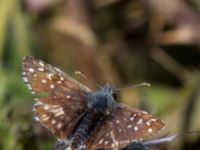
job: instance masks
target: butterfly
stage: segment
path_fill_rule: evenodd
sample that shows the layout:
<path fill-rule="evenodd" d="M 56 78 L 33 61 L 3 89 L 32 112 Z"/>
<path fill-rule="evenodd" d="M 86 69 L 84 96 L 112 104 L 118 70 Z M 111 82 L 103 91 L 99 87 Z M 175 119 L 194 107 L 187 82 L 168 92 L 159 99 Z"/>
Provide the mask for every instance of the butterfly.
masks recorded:
<path fill-rule="evenodd" d="M 35 120 L 39 122 L 53 133 L 58 139 L 62 143 L 73 149 L 86 149 L 90 150 L 97 149 L 120 149 L 125 147 L 133 142 L 141 142 L 162 129 L 165 125 L 161 120 L 156 118 L 144 111 L 135 108 L 131 108 L 123 104 L 116 102 L 116 88 L 107 84 L 99 89 L 100 90 L 94 92 L 65 73 L 56 67 L 54 67 L 40 60 L 36 59 L 31 56 L 26 56 L 23 60 L 22 76 L 23 80 L 33 94 L 36 96 L 33 108 Z M 41 93 L 45 93 L 47 96 L 37 96 Z"/>

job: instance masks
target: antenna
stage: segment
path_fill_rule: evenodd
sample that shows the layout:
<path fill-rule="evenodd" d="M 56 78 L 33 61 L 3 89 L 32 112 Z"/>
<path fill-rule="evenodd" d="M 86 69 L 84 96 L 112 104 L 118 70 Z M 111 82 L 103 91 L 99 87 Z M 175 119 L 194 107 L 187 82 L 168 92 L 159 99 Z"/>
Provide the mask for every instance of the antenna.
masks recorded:
<path fill-rule="evenodd" d="M 85 79 L 89 79 L 84 75 L 84 73 L 80 71 L 75 71 L 74 74 L 79 75 Z"/>
<path fill-rule="evenodd" d="M 75 71 L 74 74 L 77 75 L 78 75 L 84 78 L 84 80 L 85 78 L 87 82 L 88 80 L 87 76 L 82 72 L 80 71 Z M 100 88 L 103 87 L 98 84 L 95 85 Z"/>
<path fill-rule="evenodd" d="M 189 134 L 200 134 L 200 131 L 189 131 L 187 132 L 179 133 L 172 135 L 156 139 L 142 142 L 143 145 L 146 146 L 150 146 L 159 145 L 165 143 L 174 141 L 176 139 L 181 136 L 185 136 Z"/>
<path fill-rule="evenodd" d="M 147 87 L 151 86 L 150 83 L 149 83 L 143 82 L 145 83 L 142 83 L 130 86 L 121 88 L 117 88 L 116 91 L 119 91 L 123 89 L 130 88 L 134 88 L 144 86 L 149 86 Z"/>

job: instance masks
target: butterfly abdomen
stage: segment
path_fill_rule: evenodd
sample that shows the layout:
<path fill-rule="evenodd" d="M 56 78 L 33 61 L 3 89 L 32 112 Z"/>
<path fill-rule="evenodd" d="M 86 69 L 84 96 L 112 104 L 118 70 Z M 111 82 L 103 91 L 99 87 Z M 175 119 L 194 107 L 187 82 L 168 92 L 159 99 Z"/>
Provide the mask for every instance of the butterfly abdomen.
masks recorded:
<path fill-rule="evenodd" d="M 79 124 L 77 129 L 73 135 L 71 139 L 72 143 L 71 142 L 72 147 L 78 148 L 81 144 L 85 143 L 85 142 L 89 137 L 96 126 L 98 122 L 102 116 L 101 114 L 96 114 L 93 112 L 89 111 L 89 113 L 88 111 L 84 117 L 83 115 L 83 117 Z"/>

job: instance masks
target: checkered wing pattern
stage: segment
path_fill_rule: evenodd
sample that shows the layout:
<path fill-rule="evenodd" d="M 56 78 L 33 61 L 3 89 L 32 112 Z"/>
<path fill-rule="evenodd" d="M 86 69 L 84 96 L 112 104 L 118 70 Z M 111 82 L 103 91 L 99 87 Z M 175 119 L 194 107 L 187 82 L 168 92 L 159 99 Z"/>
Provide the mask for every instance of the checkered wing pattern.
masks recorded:
<path fill-rule="evenodd" d="M 144 111 L 139 110 L 135 108 L 130 108 L 124 105 L 120 104 L 119 105 L 108 117 L 104 119 L 101 125 L 97 127 L 97 128 L 90 139 L 89 140 L 87 144 L 92 149 L 104 148 L 107 149 L 114 149 L 123 148 L 129 144 L 133 142 L 140 142 L 149 137 L 160 130 L 164 127 L 164 123 L 160 120 L 155 118 L 151 115 Z"/>
<path fill-rule="evenodd" d="M 29 56 L 26 56 L 23 61 L 23 71 L 22 75 L 24 81 L 33 94 L 37 94 L 42 93 L 46 93 L 47 97 L 35 98 L 35 104 L 33 108 L 35 115 L 35 119 L 41 123 L 47 128 L 51 130 L 59 139 L 63 139 L 68 137 L 76 124 L 85 112 L 87 101 L 87 96 L 90 91 L 88 88 L 74 80 L 73 78 L 63 72 L 59 69 L 34 58 Z"/>

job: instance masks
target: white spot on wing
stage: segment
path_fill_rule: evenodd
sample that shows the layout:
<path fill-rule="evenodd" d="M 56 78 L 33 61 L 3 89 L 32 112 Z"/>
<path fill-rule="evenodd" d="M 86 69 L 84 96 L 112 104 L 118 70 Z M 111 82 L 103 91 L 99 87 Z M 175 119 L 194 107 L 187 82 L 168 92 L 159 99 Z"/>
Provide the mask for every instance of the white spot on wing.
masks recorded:
<path fill-rule="evenodd" d="M 34 119 L 36 121 L 40 121 L 39 117 L 37 116 L 35 116 Z"/>
<path fill-rule="evenodd" d="M 139 122 L 138 120 L 137 124 L 141 124 L 143 121 L 143 119 L 139 119 Z"/>
<path fill-rule="evenodd" d="M 59 116 L 65 114 L 62 107 L 57 107 L 59 108 L 53 108 L 49 110 L 51 111 L 48 111 L 54 113 L 55 116 Z"/>
<path fill-rule="evenodd" d="M 111 146 L 113 149 L 115 146 L 114 142 Z"/>
<path fill-rule="evenodd" d="M 147 120 L 146 125 L 150 126 L 150 122 L 148 121 Z"/>
<path fill-rule="evenodd" d="M 63 124 L 60 122 L 57 124 L 57 129 L 60 129 L 61 128 Z"/>
<path fill-rule="evenodd" d="M 39 64 L 44 67 L 44 63 L 41 61 L 39 61 Z"/>
<path fill-rule="evenodd" d="M 27 83 L 28 81 L 27 77 L 22 77 L 24 82 Z"/>
<path fill-rule="evenodd" d="M 34 112 L 36 111 L 34 106 L 32 109 L 33 113 Z"/>
<path fill-rule="evenodd" d="M 137 131 L 138 131 L 139 128 L 136 126 L 134 128 L 135 133 Z"/>
<path fill-rule="evenodd" d="M 46 83 L 48 82 L 44 79 L 42 79 L 41 81 L 42 83 Z"/>
<path fill-rule="evenodd" d="M 69 99 L 72 97 L 69 95 L 67 95 L 66 98 Z"/>
<path fill-rule="evenodd" d="M 145 111 L 141 112 L 144 114 L 149 114 Z"/>
<path fill-rule="evenodd" d="M 134 119 L 134 117 L 132 117 L 131 116 L 130 121 L 133 121 Z"/>
<path fill-rule="evenodd" d="M 44 110 L 49 110 L 49 106 L 47 105 L 45 105 L 44 108 Z"/>
<path fill-rule="evenodd" d="M 69 88 L 72 88 L 74 85 L 68 82 L 67 85 Z"/>
<path fill-rule="evenodd" d="M 54 68 L 59 72 L 61 72 L 61 70 L 59 68 L 55 67 Z"/>
<path fill-rule="evenodd" d="M 51 123 L 53 125 L 57 122 L 54 120 L 52 120 Z"/>
<path fill-rule="evenodd" d="M 40 101 L 36 100 L 38 101 L 33 105 L 35 106 L 39 106 L 44 105 L 44 103 Z"/>
<path fill-rule="evenodd" d="M 32 90 L 32 88 L 30 84 L 27 84 L 28 89 L 31 90 Z"/>
<path fill-rule="evenodd" d="M 38 98 L 34 98 L 35 101 L 38 101 L 40 99 Z"/>
<path fill-rule="evenodd" d="M 157 120 L 154 118 L 152 118 L 151 121 L 155 122 Z"/>
<path fill-rule="evenodd" d="M 54 89 L 55 87 L 52 83 L 50 86 L 51 89 Z"/>
<path fill-rule="evenodd" d="M 37 71 L 39 71 L 43 72 L 44 70 L 44 68 L 42 67 L 37 69 L 39 70 Z"/>
<path fill-rule="evenodd" d="M 132 128 L 132 125 L 128 125 L 127 128 Z"/>
<path fill-rule="evenodd" d="M 98 142 L 98 144 L 102 144 L 103 142 L 103 138 L 99 140 L 101 141 Z"/>
<path fill-rule="evenodd" d="M 33 73 L 35 70 L 33 68 L 29 68 L 29 72 Z"/>
<path fill-rule="evenodd" d="M 59 80 L 59 81 L 56 82 L 59 84 L 63 83 Z"/>
<path fill-rule="evenodd" d="M 122 132 L 122 129 L 118 129 L 119 132 Z"/>
<path fill-rule="evenodd" d="M 47 78 L 50 80 L 52 80 L 53 75 L 54 74 L 50 73 L 48 75 L 47 73 Z"/>
<path fill-rule="evenodd" d="M 154 132 L 153 131 L 152 128 L 149 128 L 148 131 L 150 133 Z"/>
<path fill-rule="evenodd" d="M 49 116 L 45 115 L 46 116 L 42 116 L 42 121 L 46 121 L 49 120 Z"/>

